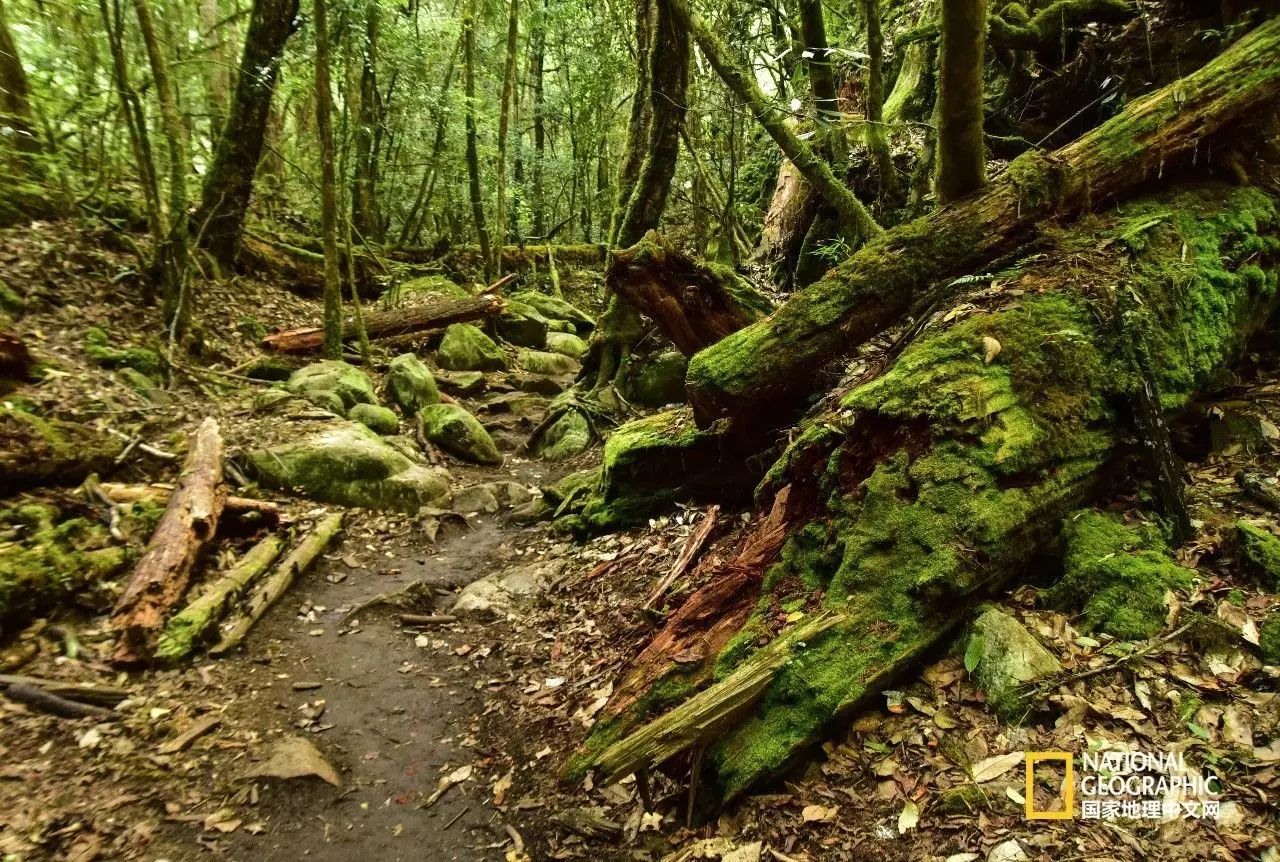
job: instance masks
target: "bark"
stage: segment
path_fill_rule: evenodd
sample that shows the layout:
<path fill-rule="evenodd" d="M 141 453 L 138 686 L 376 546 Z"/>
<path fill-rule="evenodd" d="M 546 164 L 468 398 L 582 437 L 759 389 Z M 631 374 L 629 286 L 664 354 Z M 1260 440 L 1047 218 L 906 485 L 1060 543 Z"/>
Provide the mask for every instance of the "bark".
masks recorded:
<path fill-rule="evenodd" d="M 782 286 L 788 285 L 804 239 L 817 213 L 818 198 L 791 161 L 783 160 L 779 168 L 777 182 L 764 219 L 760 240 L 753 257 L 755 261 L 768 267 Z"/>
<path fill-rule="evenodd" d="M 838 408 L 807 423 L 769 473 L 759 497 L 775 507 L 742 541 L 756 556 L 708 567 L 702 583 L 632 666 L 570 770 L 574 776 L 594 765 L 605 781 L 660 764 L 693 746 L 704 750 L 701 785 L 712 803 L 731 799 L 786 769 L 926 654 L 983 597 L 1020 573 L 1068 515 L 1121 473 L 1117 461 L 1130 453 L 1125 418 L 1113 408 L 1146 384 L 1127 357 L 1134 342 L 1150 352 L 1154 384 L 1169 404 L 1185 404 L 1240 354 L 1280 305 L 1274 259 L 1280 235 L 1280 202 L 1260 189 L 1200 185 L 1173 194 L 1134 201 L 1062 231 L 1019 273 L 1020 295 L 973 293 L 942 309 L 884 373 L 861 382 L 841 398 Z M 1123 290 L 1137 300 L 1123 330 L 1107 325 Z M 806 617 L 789 629 L 787 609 L 800 606 Z M 801 629 L 833 619 L 843 617 L 817 636 Z M 983 355 L 989 339 L 1004 346 L 1000 353 Z M 1244 249 L 1270 249 L 1250 261 Z"/>
<path fill-rule="evenodd" d="M 547 0 L 543 0 L 543 10 L 537 15 L 531 39 L 531 71 L 533 94 L 533 123 L 534 157 L 532 168 L 532 197 L 533 233 L 537 239 L 545 241 L 547 229 L 545 190 L 544 185 L 546 136 L 545 75 L 546 28 Z"/>
<path fill-rule="evenodd" d="M 606 276 L 606 285 L 655 323 L 662 332 L 684 355 L 689 356 L 764 316 L 771 310 L 771 304 L 748 282 L 728 267 L 696 261 L 667 244 L 653 231 L 635 246 L 615 253 Z"/>
<path fill-rule="evenodd" d="M 905 47 L 901 64 L 892 89 L 883 104 L 883 120 L 890 125 L 907 120 L 922 119 L 928 110 L 927 94 L 931 87 L 933 64 L 931 40 L 922 38 L 913 41 Z M 937 0 L 926 0 L 916 23 L 916 27 L 927 26 L 937 19 Z"/>
<path fill-rule="evenodd" d="M 111 502 L 118 503 L 129 503 L 145 501 L 167 504 L 171 496 L 172 489 L 166 486 L 148 485 L 134 485 L 111 482 L 101 482 L 98 486 Z M 281 515 L 280 506 L 274 502 L 235 496 L 227 496 L 224 502 L 223 516 L 250 517 L 257 519 L 260 525 L 273 525 L 279 522 Z"/>
<path fill-rule="evenodd" d="M 441 329 L 454 323 L 480 320 L 501 314 L 505 308 L 505 302 L 493 292 L 502 288 L 503 282 L 497 282 L 485 293 L 471 299 L 449 300 L 405 308 L 371 313 L 364 317 L 365 329 L 369 338 L 375 340 L 432 329 Z M 282 353 L 306 353 L 326 347 L 327 329 L 320 327 L 305 327 L 268 335 L 263 341 L 263 347 Z M 352 323 L 342 324 L 341 339 L 348 341 L 358 337 L 357 327 Z"/>
<path fill-rule="evenodd" d="M 703 20 L 691 9 L 688 0 L 664 0 L 691 33 L 710 64 L 731 91 L 748 106 L 762 126 L 806 180 L 839 215 L 845 228 L 863 241 L 882 232 L 865 207 L 844 184 L 838 180 L 827 163 L 821 159 L 807 143 L 798 137 L 785 121 L 784 115 L 760 87 L 753 72 L 732 55 L 727 47 Z"/>
<path fill-rule="evenodd" d="M 1131 20 L 1140 13 L 1133 0 L 1056 0 L 1022 23 L 999 14 L 991 15 L 988 38 L 992 46 L 1003 49 L 1039 51 L 1050 49 L 1059 45 L 1064 31 L 1090 23 L 1120 23 Z"/>
<path fill-rule="evenodd" d="M 223 630 L 221 640 L 209 651 L 215 655 L 225 654 L 239 645 L 252 627 L 290 587 L 298 575 L 305 571 L 341 531 L 343 514 L 339 512 L 328 516 L 314 527 L 312 531 L 272 572 L 265 580 L 260 581 L 249 597 L 243 613 L 238 616 Z"/>
<path fill-rule="evenodd" d="M 180 476 L 164 513 L 124 592 L 114 608 L 110 624 L 121 634 L 111 661 L 120 664 L 134 664 L 149 659 L 167 613 L 182 599 L 190 580 L 191 570 L 202 551 L 214 538 L 226 495 L 223 479 L 223 445 L 217 422 L 211 416 L 193 433 L 188 454 Z"/>
<path fill-rule="evenodd" d="M 893 164 L 884 122 L 883 105 L 885 98 L 884 63 L 884 52 L 880 0 L 861 0 L 861 6 L 867 29 L 868 69 L 864 94 L 866 127 L 865 141 L 875 160 L 879 174 L 882 194 L 893 196 L 898 187 L 896 171 Z"/>
<path fill-rule="evenodd" d="M 822 0 L 798 0 L 800 27 L 805 50 L 811 54 L 806 63 L 819 121 L 823 123 L 837 123 L 841 119 L 837 99 L 837 89 L 830 59 L 830 49 L 826 34 Z"/>
<path fill-rule="evenodd" d="M 956 200 L 981 188 L 985 181 L 985 154 L 983 134 L 983 76 L 987 15 L 986 0 L 945 0 L 942 5 L 939 87 L 940 113 L 937 189 L 939 200 L 944 203 Z"/>
<path fill-rule="evenodd" d="M 497 201 L 495 223 L 498 234 L 497 249 L 502 249 L 507 233 L 507 156 L 511 117 L 515 97 L 517 48 L 519 28 L 519 9 L 518 0 L 510 0 L 507 29 L 503 82 L 499 117 L 496 192 Z M 491 268 L 496 275 L 502 275 L 500 254 L 496 254 Z"/>
<path fill-rule="evenodd" d="M 687 379 L 691 401 L 703 428 L 720 418 L 732 417 L 744 433 L 759 433 L 786 423 L 792 410 L 823 384 L 823 369 L 907 313 L 934 282 L 979 271 L 1004 250 L 1026 242 L 1040 223 L 1097 208 L 1159 176 L 1168 177 L 1195 157 L 1215 134 L 1268 108 L 1280 93 L 1280 20 L 1272 20 L 1249 34 L 1204 68 L 1167 87 L 1132 102 L 1116 117 L 1054 153 L 1025 153 L 980 194 L 893 229 L 859 251 L 821 281 L 794 295 L 767 319 L 744 329 L 693 357 Z"/>
<path fill-rule="evenodd" d="M 14 150 L 27 155 L 41 151 L 40 141 L 35 132 L 34 116 L 31 106 L 28 82 L 17 47 L 9 26 L 4 5 L 0 1 L 0 124 L 11 130 Z"/>
<path fill-rule="evenodd" d="M 493 263 L 481 189 L 480 168 L 477 137 L 477 113 L 475 79 L 475 33 L 474 10 L 463 19 L 463 30 L 464 76 L 466 103 L 465 115 L 466 155 L 468 170 L 468 188 L 475 227 L 484 263 L 485 281 L 493 281 Z"/>
<path fill-rule="evenodd" d="M 636 85 L 632 100 L 625 148 L 619 168 L 617 185 L 618 191 L 610 226 L 609 243 L 613 248 L 630 244 L 619 242 L 619 232 L 645 156 L 644 145 L 648 139 L 651 119 L 650 80 L 650 57 L 656 9 L 653 0 L 635 0 Z"/>
<path fill-rule="evenodd" d="M 324 356 L 333 359 L 340 358 L 344 333 L 338 236 L 337 182 L 334 163 L 336 158 L 331 116 L 332 106 L 330 71 L 329 38 L 326 17 L 326 0 L 313 0 L 316 49 L 315 68 L 315 108 L 317 136 L 319 140 L 321 169 L 321 225 L 323 252 L 323 321 L 320 333 Z"/>
<path fill-rule="evenodd" d="M 229 115 L 219 137 L 211 165 L 203 183 L 201 203 L 192 221 L 202 246 L 224 265 L 232 264 L 239 249 L 244 223 L 252 195 L 255 174 L 260 159 L 282 54 L 298 13 L 298 0 L 254 0 Z"/>
<path fill-rule="evenodd" d="M 379 3 L 369 1 L 366 6 L 366 23 L 355 124 L 353 132 L 353 176 L 351 192 L 351 225 L 360 243 L 381 242 L 382 234 L 377 192 L 377 157 L 375 151 L 375 126 L 380 122 L 379 99 L 376 70 L 379 27 Z"/>

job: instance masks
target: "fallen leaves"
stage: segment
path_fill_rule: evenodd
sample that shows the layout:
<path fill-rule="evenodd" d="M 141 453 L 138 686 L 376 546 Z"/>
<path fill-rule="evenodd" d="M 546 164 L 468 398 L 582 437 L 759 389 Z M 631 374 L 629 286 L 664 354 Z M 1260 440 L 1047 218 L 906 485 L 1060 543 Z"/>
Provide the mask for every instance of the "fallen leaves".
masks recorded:
<path fill-rule="evenodd" d="M 290 736 L 279 740 L 271 749 L 267 761 L 249 770 L 244 777 L 292 779 L 306 777 L 317 777 L 334 786 L 341 786 L 337 772 L 312 743 L 304 737 Z"/>

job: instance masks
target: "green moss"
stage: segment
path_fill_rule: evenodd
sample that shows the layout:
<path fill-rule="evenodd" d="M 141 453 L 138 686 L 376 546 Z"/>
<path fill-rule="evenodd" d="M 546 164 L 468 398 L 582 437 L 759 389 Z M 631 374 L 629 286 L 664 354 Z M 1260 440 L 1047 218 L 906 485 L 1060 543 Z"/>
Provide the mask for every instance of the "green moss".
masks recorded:
<path fill-rule="evenodd" d="M 1270 533 L 1252 525 L 1241 522 L 1237 526 L 1243 560 L 1251 574 L 1258 579 L 1269 589 L 1274 591 L 1280 588 L 1280 539 Z"/>
<path fill-rule="evenodd" d="M 1087 510 L 1068 519 L 1064 529 L 1066 548 L 1063 578 L 1045 596 L 1046 601 L 1055 606 L 1081 609 L 1088 628 L 1104 631 L 1122 639 L 1150 638 L 1163 628 L 1167 612 L 1165 599 L 1166 591 L 1190 588 L 1192 579 L 1191 572 L 1175 563 L 1169 555 L 1164 538 L 1155 526 L 1144 524 L 1130 526 L 1114 515 Z"/>
<path fill-rule="evenodd" d="M 161 372 L 161 359 L 156 351 L 145 348 L 118 348 L 111 346 L 110 339 L 107 333 L 99 327 L 91 327 L 84 333 L 84 352 L 97 364 L 107 368 L 130 368 L 152 379 L 156 378 Z"/>
<path fill-rule="evenodd" d="M 700 677 L 694 672 L 677 667 L 650 687 L 643 697 L 620 715 L 606 717 L 595 724 L 589 736 L 564 766 L 562 773 L 565 782 L 580 782 L 592 766 L 596 757 L 622 738 L 639 723 L 649 716 L 658 714 L 688 698 L 700 687 Z"/>
<path fill-rule="evenodd" d="M 99 433 L 88 423 L 75 423 L 39 416 L 19 408 L 11 401 L 7 406 L 0 403 L 0 459 L 0 490 L 10 490 L 49 483 L 63 484 L 78 481 L 90 474 L 109 468 L 124 445 L 115 438 Z"/>
<path fill-rule="evenodd" d="M 1280 665 L 1280 615 L 1274 615 L 1263 624 L 1260 630 L 1260 649 L 1264 663 L 1270 665 Z"/>
<path fill-rule="evenodd" d="M 6 312 L 15 316 L 21 316 L 27 309 L 27 300 L 2 280 L 0 280 L 0 311 Z"/>

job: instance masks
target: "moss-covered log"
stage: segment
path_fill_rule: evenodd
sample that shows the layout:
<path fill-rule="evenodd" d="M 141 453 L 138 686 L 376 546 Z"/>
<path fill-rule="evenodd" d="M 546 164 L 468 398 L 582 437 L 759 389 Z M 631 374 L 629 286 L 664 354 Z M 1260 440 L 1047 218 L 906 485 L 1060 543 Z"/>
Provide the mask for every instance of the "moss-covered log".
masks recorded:
<path fill-rule="evenodd" d="M 98 431 L 91 425 L 42 417 L 8 406 L 0 405 L 0 495 L 44 484 L 75 484 L 92 473 L 109 471 L 126 442 Z"/>
<path fill-rule="evenodd" d="M 663 631 L 621 685 L 575 764 L 579 771 L 710 679 L 718 687 L 789 622 L 826 610 L 848 619 L 798 651 L 777 673 L 750 715 L 731 724 L 703 759 L 702 784 L 719 799 L 730 798 L 783 769 L 943 637 L 971 604 L 1018 573 L 1065 516 L 1096 492 L 1125 446 L 1125 421 L 1115 408 L 1144 379 L 1131 363 L 1136 340 L 1149 357 L 1166 410 L 1183 405 L 1271 319 L 1277 307 L 1280 213 L 1275 199 L 1253 188 L 1207 186 L 1133 203 L 1048 237 L 1045 255 L 1002 290 L 966 297 L 963 314 L 940 313 L 883 375 L 846 393 L 837 411 L 808 423 L 760 487 L 761 500 L 785 493 L 786 539 L 772 565 L 727 567 L 685 602 L 698 611 L 696 631 L 722 631 L 729 618 L 736 635 L 716 635 L 700 666 L 665 650 L 690 646 L 690 635 Z M 756 539 L 779 528 L 773 517 L 759 523 Z M 713 717 L 699 713 L 698 726 L 713 727 Z M 690 623 L 682 608 L 669 625 Z M 754 607 L 740 624 L 742 602 Z"/>
<path fill-rule="evenodd" d="M 1001 14 L 992 14 L 989 19 L 988 40 L 994 48 L 1038 51 L 1058 47 L 1064 31 L 1091 23 L 1122 23 L 1136 17 L 1140 12 L 1133 0 L 1056 0 L 1024 20 L 1025 13 L 1021 4 L 1013 4 Z M 1015 9 L 1023 14 L 1009 14 Z"/>
<path fill-rule="evenodd" d="M 701 425 L 724 417 L 776 428 L 794 415 L 788 412 L 822 386 L 822 369 L 902 316 L 938 281 L 979 271 L 1001 253 L 1027 242 L 1043 224 L 1099 207 L 1158 177 L 1167 179 L 1198 154 L 1203 162 L 1212 135 L 1273 108 L 1280 93 L 1280 19 L 1274 19 L 1253 31 L 1204 68 L 1127 106 L 1119 115 L 1056 152 L 1023 154 L 981 192 L 881 235 L 817 283 L 794 296 L 770 316 L 728 337 L 693 357 L 687 377 L 690 397 Z"/>
<path fill-rule="evenodd" d="M 656 232 L 650 231 L 638 244 L 614 254 L 606 278 L 608 286 L 654 322 L 682 353 L 689 356 L 766 315 L 772 310 L 772 303 L 744 278 L 727 266 L 697 261 L 665 243 Z"/>

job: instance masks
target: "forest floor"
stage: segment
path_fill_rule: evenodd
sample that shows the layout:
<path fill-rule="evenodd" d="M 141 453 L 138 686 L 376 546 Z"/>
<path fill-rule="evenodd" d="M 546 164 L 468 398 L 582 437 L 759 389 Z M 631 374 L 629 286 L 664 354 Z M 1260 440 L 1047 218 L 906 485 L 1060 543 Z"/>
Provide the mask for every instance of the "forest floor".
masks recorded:
<path fill-rule="evenodd" d="M 610 787 L 562 784 L 561 767 L 595 720 L 627 662 L 658 628 L 660 616 L 640 609 L 706 513 L 686 507 L 638 528 L 576 544 L 545 525 L 516 525 L 503 512 L 446 518 L 434 540 L 417 517 L 353 510 L 336 543 L 251 633 L 242 650 L 223 660 L 200 657 L 178 669 L 122 674 L 107 665 L 103 617 L 76 618 L 79 648 L 73 658 L 53 627 L 26 633 L 39 647 L 13 673 L 124 686 L 131 693 L 115 721 L 61 720 L 0 698 L 0 859 L 475 859 L 795 860 L 1244 859 L 1276 860 L 1280 749 L 1253 740 L 1280 737 L 1280 709 L 1273 683 L 1242 641 L 1210 650 L 1173 638 L 1122 661 L 1110 639 L 1084 635 L 1067 615 L 1038 607 L 1035 596 L 1055 572 L 1027 572 L 1027 586 L 997 598 L 1073 672 L 1105 670 L 1050 691 L 1021 727 L 993 717 L 965 672 L 962 642 L 945 648 L 819 752 L 808 767 L 699 826 L 686 826 L 687 769 L 650 777 L 652 806 L 645 806 L 634 778 Z M 24 394 L 62 417 L 120 426 L 162 448 L 173 445 L 204 415 L 218 415 L 231 452 L 296 435 L 313 419 L 256 419 L 250 386 L 212 387 L 204 375 L 180 375 L 170 394 L 146 401 L 82 355 L 83 330 L 93 324 L 123 335 L 155 331 L 154 312 L 138 308 L 111 279 L 126 259 L 66 225 L 0 233 L 0 278 L 36 302 L 19 327 L 60 369 Z M 1216 820 L 1027 821 L 1023 811 L 1023 752 L 1095 748 L 1103 743 L 1144 750 L 1196 749 L 1227 778 L 1222 813 Z M 1264 362 L 1223 401 L 1255 420 L 1261 439 L 1199 438 L 1188 453 L 1193 505 L 1220 512 L 1180 554 L 1179 562 L 1199 571 L 1201 587 L 1169 601 L 1223 621 L 1247 640 L 1273 600 L 1238 573 L 1219 524 L 1276 519 L 1241 495 L 1233 477 L 1244 466 L 1273 478 L 1279 474 L 1280 374 Z M 288 327 L 318 319 L 318 304 L 261 281 L 242 279 L 201 296 L 207 367 L 232 367 L 254 353 L 253 339 L 236 330 L 248 318 Z M 504 616 L 412 625 L 400 613 L 447 614 L 457 590 L 478 578 L 516 570 L 535 573 L 549 585 L 532 603 Z M 597 460 L 599 450 L 569 464 L 529 461 L 508 447 L 500 468 L 448 464 L 456 488 L 502 478 L 534 489 Z M 253 774 L 292 737 L 311 741 L 320 760 L 293 758 L 305 777 L 283 780 Z M 121 471 L 131 481 L 173 479 L 175 465 L 137 450 Z M 750 517 L 728 512 L 702 556 L 728 553 Z M 334 507 L 283 499 L 290 518 L 300 523 Z M 668 607 L 698 587 L 696 569 L 671 592 Z M 1124 512 L 1143 501 L 1119 496 L 1111 507 Z M 483 415 L 485 398 L 462 402 Z M 69 490 L 31 492 L 66 499 Z M 203 720 L 207 732 L 183 740 Z"/>

